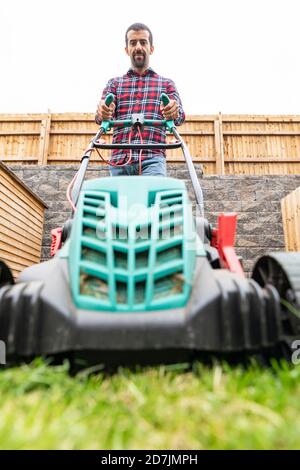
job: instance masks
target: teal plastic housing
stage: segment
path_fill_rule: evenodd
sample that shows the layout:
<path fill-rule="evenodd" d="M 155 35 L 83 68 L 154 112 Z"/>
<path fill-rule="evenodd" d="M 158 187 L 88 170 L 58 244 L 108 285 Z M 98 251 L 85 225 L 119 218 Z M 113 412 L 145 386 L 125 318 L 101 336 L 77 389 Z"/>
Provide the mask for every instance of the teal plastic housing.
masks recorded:
<path fill-rule="evenodd" d="M 124 312 L 155 310 L 181 307 L 187 304 L 191 291 L 195 266 L 196 254 L 205 256 L 205 251 L 198 247 L 191 206 L 184 183 L 176 179 L 140 176 L 118 177 L 98 179 L 85 182 L 80 195 L 69 241 L 59 255 L 68 258 L 72 297 L 76 306 L 81 309 Z"/>

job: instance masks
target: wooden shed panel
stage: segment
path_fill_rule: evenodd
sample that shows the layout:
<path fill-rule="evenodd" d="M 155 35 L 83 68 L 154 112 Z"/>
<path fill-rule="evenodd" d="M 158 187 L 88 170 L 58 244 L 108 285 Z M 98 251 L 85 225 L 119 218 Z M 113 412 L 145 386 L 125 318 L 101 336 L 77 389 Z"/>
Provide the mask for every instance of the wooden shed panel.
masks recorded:
<path fill-rule="evenodd" d="M 28 226 L 26 225 L 21 226 L 21 228 L 18 224 L 17 226 L 14 221 L 9 221 L 5 218 L 1 218 L 0 221 L 1 227 L 2 225 L 3 230 L 8 230 L 11 234 L 15 234 L 18 235 L 23 238 L 25 244 L 28 239 L 29 244 L 31 243 L 34 247 L 36 243 L 38 248 L 42 234 L 42 230 L 39 237 L 38 234 L 32 235 L 33 234 L 27 230 Z"/>
<path fill-rule="evenodd" d="M 33 194 L 29 192 L 17 183 L 8 175 L 3 172 L 1 173 L 0 174 L 0 183 L 5 186 L 9 189 L 14 191 L 14 194 L 19 197 L 37 212 L 39 212 L 43 209 L 43 205 Z"/>
<path fill-rule="evenodd" d="M 1 197 L 2 201 L 6 203 L 6 205 L 14 208 L 18 212 L 28 217 L 31 223 L 40 226 L 41 223 L 43 223 L 43 215 L 41 207 L 37 210 L 29 204 L 24 201 L 20 196 L 16 198 L 16 194 L 13 191 L 13 187 L 9 187 L 3 185 L 0 176 L 0 189 Z"/>
<path fill-rule="evenodd" d="M 14 246 L 34 255 L 40 251 L 41 247 L 41 243 L 38 243 L 30 238 L 23 237 L 23 236 L 7 227 L 1 222 L 0 224 L 1 230 L 1 243 L 6 243 L 12 246 Z"/>
<path fill-rule="evenodd" d="M 5 261 L 13 272 L 14 277 L 26 267 L 38 262 L 40 259 L 43 229 L 44 213 L 45 205 L 32 191 L 4 165 L 0 161 L 0 258 Z"/>
<path fill-rule="evenodd" d="M 4 250 L 0 246 L 0 259 L 5 260 L 3 259 L 8 259 L 18 263 L 20 263 L 26 266 L 36 263 L 40 262 L 40 255 L 33 256 L 19 249 L 6 245 Z"/>
<path fill-rule="evenodd" d="M 285 242 L 285 246 L 287 251 L 300 251 L 300 186 L 296 190 L 289 194 L 281 200 L 281 205 L 283 224 Z"/>

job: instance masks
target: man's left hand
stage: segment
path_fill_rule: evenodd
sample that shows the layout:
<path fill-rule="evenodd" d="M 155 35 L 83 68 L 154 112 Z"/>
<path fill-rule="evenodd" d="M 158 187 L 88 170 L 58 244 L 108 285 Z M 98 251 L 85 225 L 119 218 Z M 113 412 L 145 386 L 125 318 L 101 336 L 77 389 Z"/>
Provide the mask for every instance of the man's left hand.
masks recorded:
<path fill-rule="evenodd" d="M 176 120 L 179 116 L 179 106 L 176 100 L 170 100 L 168 104 L 164 107 L 165 106 L 161 105 L 161 109 L 163 116 L 165 120 Z"/>

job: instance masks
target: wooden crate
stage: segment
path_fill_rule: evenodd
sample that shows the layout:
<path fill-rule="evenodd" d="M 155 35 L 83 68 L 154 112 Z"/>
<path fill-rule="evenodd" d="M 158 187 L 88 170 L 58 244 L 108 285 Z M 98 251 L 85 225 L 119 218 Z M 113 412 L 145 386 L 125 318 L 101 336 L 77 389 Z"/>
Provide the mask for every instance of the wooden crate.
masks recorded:
<path fill-rule="evenodd" d="M 40 261 L 43 232 L 44 212 L 46 206 L 41 199 L 34 194 L 34 193 L 0 161 L 0 259 L 6 262 L 12 271 L 15 278 L 25 268 Z"/>
<path fill-rule="evenodd" d="M 300 187 L 299 187 L 281 200 L 281 204 L 283 223 L 284 234 L 285 242 L 285 246 L 287 251 L 300 251 Z"/>

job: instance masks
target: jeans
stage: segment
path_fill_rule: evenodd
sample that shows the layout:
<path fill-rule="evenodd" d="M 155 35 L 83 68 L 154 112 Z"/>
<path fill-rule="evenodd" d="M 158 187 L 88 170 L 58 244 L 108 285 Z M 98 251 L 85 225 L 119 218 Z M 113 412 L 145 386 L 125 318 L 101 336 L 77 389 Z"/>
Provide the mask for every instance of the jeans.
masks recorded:
<path fill-rule="evenodd" d="M 142 160 L 142 176 L 167 176 L 166 165 L 166 161 L 165 157 L 161 156 L 152 156 L 154 157 L 149 157 Z M 137 160 L 128 165 L 122 166 L 114 166 L 110 165 L 110 172 L 111 176 L 122 176 L 127 175 L 125 176 L 139 175 L 139 161 Z"/>

